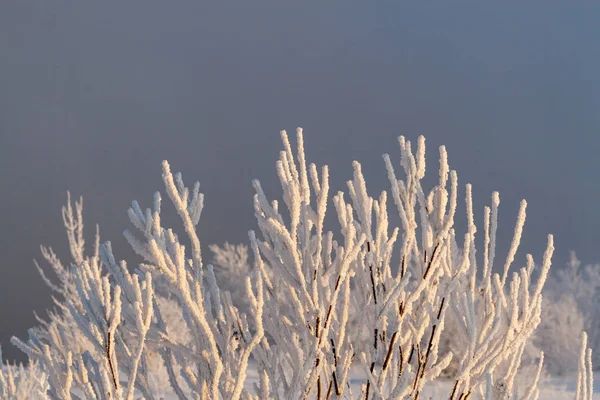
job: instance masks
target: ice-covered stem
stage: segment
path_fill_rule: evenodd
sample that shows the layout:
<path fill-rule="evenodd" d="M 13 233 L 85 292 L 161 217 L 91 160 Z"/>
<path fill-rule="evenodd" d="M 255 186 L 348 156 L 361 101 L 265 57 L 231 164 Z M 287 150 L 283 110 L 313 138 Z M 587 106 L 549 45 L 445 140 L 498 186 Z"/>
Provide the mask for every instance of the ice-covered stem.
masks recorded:
<path fill-rule="evenodd" d="M 587 345 L 588 338 L 586 332 L 583 332 L 581 342 L 581 348 L 578 366 L 578 373 L 575 400 L 592 400 L 593 396 L 593 377 L 592 354 L 592 349 L 589 349 Z"/>
<path fill-rule="evenodd" d="M 82 214 L 83 208 L 83 200 L 80 196 L 80 200 L 75 202 L 75 214 L 71 204 L 70 192 L 67 192 L 68 198 L 66 207 L 62 207 L 62 213 L 63 219 L 67 232 L 72 257 L 76 264 L 80 264 L 84 259 L 84 247 L 85 243 L 83 235 L 83 218 Z"/>
<path fill-rule="evenodd" d="M 544 363 L 544 354 L 545 353 L 541 352 L 536 372 L 532 382 L 530 386 L 523 396 L 522 398 L 523 400 L 538 399 L 539 395 L 539 391 L 538 386 L 540 379 Z M 486 398 L 491 400 L 491 395 Z M 491 383 L 491 378 L 490 381 Z"/>
<path fill-rule="evenodd" d="M 167 160 L 162 162 L 163 174 L 163 181 L 165 184 L 165 188 L 179 215 L 183 223 L 186 232 L 191 242 L 192 248 L 193 269 L 199 275 L 202 268 L 201 245 L 195 228 L 199 221 L 204 205 L 204 195 L 199 192 L 200 186 L 197 181 L 190 196 L 189 189 L 184 186 L 181 174 L 176 174 L 174 178 Z"/>

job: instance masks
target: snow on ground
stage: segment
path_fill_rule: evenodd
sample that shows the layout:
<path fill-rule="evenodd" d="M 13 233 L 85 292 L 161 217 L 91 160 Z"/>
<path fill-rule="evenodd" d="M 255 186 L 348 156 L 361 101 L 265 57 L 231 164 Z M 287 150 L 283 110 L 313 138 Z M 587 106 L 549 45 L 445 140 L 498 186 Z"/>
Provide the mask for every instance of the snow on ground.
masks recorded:
<path fill-rule="evenodd" d="M 577 375 L 571 377 L 559 378 L 548 378 L 542 381 L 540 385 L 540 395 L 539 400 L 574 400 L 575 394 Z M 441 399 L 447 399 L 452 390 L 453 382 L 441 380 L 425 388 L 419 399 L 430 399 L 434 400 Z M 365 382 L 360 371 L 355 371 L 350 378 L 351 389 L 355 396 L 361 391 L 361 385 Z M 249 369 L 245 385 L 250 391 L 254 382 L 258 383 L 258 375 L 255 369 Z M 594 387 L 594 400 L 600 400 L 600 373 L 595 373 L 595 381 L 599 383 Z"/>
<path fill-rule="evenodd" d="M 570 377 L 558 378 L 546 378 L 540 385 L 540 395 L 539 400 L 573 400 L 575 395 L 576 383 L 576 374 Z M 419 399 L 429 399 L 434 400 L 441 399 L 447 399 L 452 389 L 453 381 L 441 380 L 425 388 Z M 360 371 L 351 372 L 350 381 L 352 391 L 355 396 L 361 391 L 361 385 L 364 384 L 364 378 Z M 247 389 L 252 391 L 253 383 L 259 383 L 257 370 L 251 367 L 248 371 L 245 386 Z M 595 377 L 594 394 L 593 399 L 600 400 L 600 372 L 596 372 Z M 166 396 L 162 393 L 156 393 L 166 400 L 177 400 L 176 396 Z M 81 395 L 81 393 L 76 394 Z"/>

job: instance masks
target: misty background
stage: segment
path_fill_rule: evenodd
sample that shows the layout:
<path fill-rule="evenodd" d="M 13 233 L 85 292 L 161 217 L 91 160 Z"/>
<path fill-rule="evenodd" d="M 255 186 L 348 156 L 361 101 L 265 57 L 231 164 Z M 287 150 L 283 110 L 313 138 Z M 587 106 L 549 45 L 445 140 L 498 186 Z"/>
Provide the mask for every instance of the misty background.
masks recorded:
<path fill-rule="evenodd" d="M 505 256 L 521 198 L 529 203 L 522 248 L 540 260 L 548 233 L 555 233 L 555 267 L 562 267 L 573 249 L 584 262 L 599 262 L 600 128 L 600 29 L 600 4 L 556 2 L 485 4 L 477 2 L 424 2 L 410 5 L 403 2 L 332 2 L 284 4 L 280 2 L 90 2 L 4 0 L 0 5 L 0 306 L 0 339 L 6 359 L 25 359 L 8 341 L 13 334 L 25 338 L 26 329 L 36 324 L 33 314 L 51 306 L 50 293 L 34 268 L 33 257 L 41 261 L 39 244 L 51 245 L 65 262 L 69 255 L 60 212 L 68 191 L 83 198 L 87 243 L 93 244 L 94 225 L 99 222 L 102 240 L 111 240 L 116 255 L 136 265 L 121 232 L 130 226 L 126 212 L 133 198 L 148 208 L 155 190 L 162 190 L 160 160 L 167 159 L 189 185 L 199 179 L 206 204 L 199 227 L 202 245 L 247 242 L 247 231 L 254 228 L 251 179 L 258 177 L 271 198 L 280 196 L 275 168 L 280 147 L 279 130 L 304 127 L 308 161 L 330 165 L 332 193 L 346 188 L 344 182 L 352 177 L 351 161 L 360 160 L 372 194 L 388 187 L 381 154 L 388 151 L 398 165 L 397 136 L 402 134 L 414 142 L 420 133 L 427 137 L 429 174 L 437 175 L 437 146 L 447 144 L 451 168 L 458 170 L 463 210 L 465 182 L 474 184 L 476 223 L 481 227 L 483 212 L 493 190 L 501 191 L 499 258 Z"/>

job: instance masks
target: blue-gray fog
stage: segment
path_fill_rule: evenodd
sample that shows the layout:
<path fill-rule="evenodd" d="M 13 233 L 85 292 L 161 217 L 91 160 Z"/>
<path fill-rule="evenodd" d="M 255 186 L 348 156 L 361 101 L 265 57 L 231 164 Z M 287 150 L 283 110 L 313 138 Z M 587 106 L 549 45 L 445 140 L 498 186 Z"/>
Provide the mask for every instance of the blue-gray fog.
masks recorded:
<path fill-rule="evenodd" d="M 402 1 L 355 4 L 322 2 L 316 5 L 251 2 L 122 2 L 108 3 L 6 0 L 0 6 L 0 200 L 1 219 L 0 338 L 7 359 L 24 359 L 8 342 L 12 335 L 26 336 L 26 328 L 35 325 L 34 310 L 43 315 L 51 303 L 50 292 L 39 277 L 31 259 L 41 259 L 38 244 L 52 245 L 66 261 L 69 256 L 59 208 L 66 202 L 66 191 L 83 196 L 87 239 L 92 244 L 95 223 L 99 223 L 103 240 L 112 240 L 116 254 L 136 265 L 121 232 L 130 226 L 125 212 L 133 198 L 150 207 L 153 192 L 161 188 L 160 161 L 167 158 L 189 183 L 199 180 L 207 202 L 199 228 L 203 243 L 247 242 L 247 231 L 254 228 L 251 179 L 258 177 L 271 197 L 278 196 L 275 163 L 280 147 L 278 130 L 304 127 L 309 161 L 331 166 L 333 191 L 344 190 L 354 159 L 362 162 L 369 187 L 375 194 L 388 186 L 381 154 L 388 151 L 398 162 L 397 137 L 402 134 L 414 141 L 421 133 L 427 137 L 429 174 L 437 175 L 437 146 L 447 144 L 451 167 L 458 171 L 460 184 L 473 183 L 478 224 L 493 189 L 501 192 L 499 255 L 508 249 L 520 199 L 528 199 L 528 216 L 522 248 L 540 260 L 548 233 L 556 234 L 555 266 L 562 266 L 573 249 L 584 262 L 600 261 L 598 250 L 600 217 L 599 197 L 600 99 L 600 29 L 600 5 L 568 2 L 502 5 L 445 2 L 406 6 Z"/>

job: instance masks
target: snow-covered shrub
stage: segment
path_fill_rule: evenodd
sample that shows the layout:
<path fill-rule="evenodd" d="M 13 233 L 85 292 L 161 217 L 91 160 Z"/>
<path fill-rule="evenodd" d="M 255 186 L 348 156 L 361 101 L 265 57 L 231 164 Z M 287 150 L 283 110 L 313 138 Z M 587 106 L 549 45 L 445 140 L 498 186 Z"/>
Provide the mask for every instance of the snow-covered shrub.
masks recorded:
<path fill-rule="evenodd" d="M 579 307 L 573 296 L 564 295 L 555 300 L 550 296 L 545 297 L 543 301 L 542 312 L 542 321 L 534 337 L 534 342 L 536 346 L 544 350 L 546 370 L 553 375 L 565 375 L 574 372 L 577 368 L 580 349 L 580 344 L 572 338 L 578 337 L 585 328 L 585 319 L 582 313 L 580 312 Z"/>
<path fill-rule="evenodd" d="M 375 198 L 369 195 L 359 162 L 353 163 L 354 175 L 346 191 L 330 196 L 328 168 L 306 163 L 302 130 L 297 130 L 298 145 L 294 152 L 286 133 L 282 132 L 283 147 L 277 166 L 284 202 L 268 200 L 259 182 L 254 180 L 254 208 L 259 230 L 249 232 L 253 261 L 250 269 L 243 249 L 216 250 L 216 264 L 229 265 L 244 283 L 245 302 L 237 307 L 230 292 L 219 287 L 215 267 L 203 263 L 202 247 L 196 230 L 204 205 L 198 182 L 191 189 L 185 186 L 181 174 L 172 174 L 168 163 L 163 161 L 163 180 L 168 198 L 180 217 L 190 246 L 186 248 L 172 229 L 164 225 L 161 218 L 162 196 L 156 193 L 152 208 L 144 210 L 134 201 L 128 215 L 137 232 L 124 234 L 142 261 L 132 272 L 124 262 L 117 262 L 109 242 L 95 247 L 94 256 L 85 257 L 77 225 L 67 224 L 74 261 L 62 281 L 65 294 L 56 318 L 70 322 L 53 325 L 42 332 L 31 330 L 28 342 L 13 341 L 37 363 L 48 380 L 48 398 L 134 399 L 134 395 L 152 400 L 164 396 L 155 385 L 153 354 L 161 358 L 157 370 L 165 371 L 169 397 L 206 399 L 325 398 L 417 399 L 426 385 L 438 380 L 453 360 L 452 384 L 445 397 L 453 400 L 479 397 L 484 399 L 537 398 L 543 356 L 523 391 L 515 384 L 526 345 L 540 321 L 543 290 L 554 246 L 550 235 L 537 280 L 533 282 L 534 259 L 528 254 L 525 267 L 510 273 L 525 221 L 526 202 L 522 201 L 510 250 L 498 273 L 495 249 L 500 198 L 496 192 L 484 213 L 482 257 L 476 258 L 475 227 L 470 184 L 464 187 L 468 231 L 460 238 L 453 227 L 460 192 L 456 171 L 450 171 L 445 147 L 440 147 L 439 183 L 429 191 L 421 185 L 425 174 L 425 139 L 419 138 L 414 152 L 406 138 L 400 137 L 400 166 L 405 176 L 400 180 L 389 156 L 383 158 L 391 188 L 390 198 L 402 224 L 391 228 L 388 217 L 388 193 L 384 191 Z M 464 340 L 456 351 L 440 348 L 449 317 L 455 318 L 456 329 Z M 360 369 L 365 380 L 359 393 L 353 392 L 349 377 L 351 367 Z M 330 201 L 339 223 L 335 233 L 324 226 Z M 251 367 L 260 377 L 253 388 L 245 387 L 245 379 Z M 87 342 L 83 349 L 69 345 L 71 334 L 81 335 Z M 392 262 L 393 251 L 399 254 L 398 266 Z M 233 288 L 235 297 L 241 297 L 238 287 Z M 365 347 L 360 338 L 370 338 Z"/>
<path fill-rule="evenodd" d="M 566 268 L 558 269 L 549 275 L 547 287 L 544 292 L 548 301 L 547 312 L 553 315 L 543 321 L 542 328 L 553 331 L 553 335 L 540 338 L 544 348 L 548 349 L 555 346 L 559 348 L 551 350 L 558 354 L 564 350 L 566 357 L 571 361 L 564 367 L 570 367 L 569 372 L 574 371 L 574 360 L 578 355 L 579 347 L 572 344 L 567 348 L 560 349 L 562 343 L 570 343 L 582 323 L 584 329 L 587 333 L 589 347 L 595 350 L 593 362 L 600 366 L 600 264 L 582 266 L 580 262 L 573 251 Z M 551 310 L 552 306 L 561 308 L 562 303 L 562 310 Z M 559 315 L 561 311 L 566 314 Z"/>
<path fill-rule="evenodd" d="M 541 278 L 531 298 L 529 292 L 529 283 L 534 262 L 529 256 L 527 268 L 513 278 L 509 301 L 504 297 L 509 268 L 517 249 L 524 220 L 525 203 L 522 204 L 514 239 L 502 276 L 492 274 L 499 195 L 494 194 L 492 210 L 486 209 L 484 271 L 478 282 L 474 250 L 474 226 L 469 186 L 467 186 L 467 213 L 469 217 L 469 229 L 462 249 L 456 242 L 452 227 L 457 198 L 457 175 L 449 171 L 444 147 L 440 153 L 440 183 L 427 196 L 420 184 L 425 172 L 423 138 L 419 142 L 416 156 L 410 151 L 410 144 L 401 137 L 402 163 L 407 181 L 397 181 L 389 157 L 385 157 L 393 195 L 402 223 L 401 265 L 394 277 L 390 268 L 391 250 L 398 236 L 397 229 L 389 237 L 385 191 L 376 201 L 368 196 L 359 163 L 355 163 L 355 178 L 348 184 L 352 205 L 345 203 L 342 192 L 333 198 L 344 238 L 343 247 L 322 232 L 327 190 L 327 169 L 323 168 L 321 183 L 315 166 L 306 167 L 299 134 L 298 168 L 293 160 L 291 148 L 284 135 L 285 150 L 281 156 L 278 169 L 284 192 L 284 198 L 291 220 L 288 228 L 277 210 L 278 204 L 269 205 L 257 182 L 255 205 L 260 227 L 267 239 L 260 249 L 272 267 L 279 267 L 283 281 L 276 287 L 295 294 L 296 309 L 313 318 L 315 328 L 307 321 L 307 331 L 295 334 L 306 337 L 309 345 L 301 354 L 325 353 L 328 347 L 337 348 L 330 363 L 336 364 L 340 347 L 347 360 L 354 351 L 351 341 L 344 343 L 351 297 L 363 318 L 356 331 L 372 333 L 373 340 L 371 350 L 360 355 L 363 366 L 371 365 L 365 372 L 373 381 L 377 375 L 377 387 L 389 390 L 387 396 L 417 394 L 428 378 L 433 379 L 450 364 L 453 355 L 448 352 L 434 368 L 431 377 L 424 373 L 432 348 L 434 364 L 438 359 L 438 347 L 447 309 L 444 305 L 446 298 L 459 319 L 467 345 L 458 365 L 452 397 L 464 396 L 485 386 L 486 373 L 505 367 L 508 379 L 502 384 L 506 393 L 511 393 L 515 376 L 527 338 L 540 321 L 541 289 L 550 261 L 552 246 L 550 237 Z M 388 362 L 395 356 L 404 361 L 403 346 L 408 347 L 408 362 L 417 354 L 417 371 L 407 373 L 404 377 L 414 375 L 413 387 L 405 381 L 386 382 Z M 318 336 L 323 310 L 327 310 L 324 327 L 328 325 L 330 313 L 342 290 L 341 282 L 345 283 L 343 304 L 339 306 L 340 321 L 333 318 L 334 332 L 341 332 L 338 346 L 333 339 L 330 347 Z M 311 369 L 310 358 L 304 357 L 305 372 L 313 371 L 306 379 L 306 386 L 320 385 L 320 374 Z M 316 210 L 310 208 L 310 194 L 307 170 L 310 174 L 317 204 Z M 336 366 L 332 373 L 334 383 L 341 370 L 342 382 L 347 370 Z M 336 266 L 339 271 L 319 274 L 319 269 Z M 272 330 L 293 333 L 284 323 Z M 320 285 L 328 288 L 324 299 L 318 295 Z M 341 252 L 342 257 L 332 260 L 332 249 Z M 350 297 L 350 278 L 354 278 L 355 289 Z M 421 232 L 421 242 L 417 242 L 417 226 Z M 381 366 L 381 371 L 373 375 L 375 365 Z M 368 395 L 371 380 L 364 387 Z M 260 265 L 260 252 L 255 250 Z M 281 250 L 289 252 L 281 257 Z"/>
<path fill-rule="evenodd" d="M 242 312 L 247 313 L 249 309 L 249 300 L 245 292 L 245 280 L 249 275 L 251 271 L 248 246 L 244 244 L 233 245 L 229 243 L 226 243 L 222 246 L 214 244 L 208 246 L 213 254 L 212 266 L 214 266 L 215 274 L 219 288 L 223 291 L 227 291 L 231 294 L 232 301 L 235 307 Z"/>

